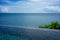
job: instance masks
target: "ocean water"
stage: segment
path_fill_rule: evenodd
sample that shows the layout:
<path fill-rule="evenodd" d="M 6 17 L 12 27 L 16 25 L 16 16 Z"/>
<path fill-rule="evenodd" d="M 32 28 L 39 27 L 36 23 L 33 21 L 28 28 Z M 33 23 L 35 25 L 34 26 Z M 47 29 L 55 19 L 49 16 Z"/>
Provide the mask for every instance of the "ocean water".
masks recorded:
<path fill-rule="evenodd" d="M 24 27 L 22 26 L 31 27 L 38 27 L 40 25 L 44 25 L 48 24 L 53 21 L 58 21 L 60 24 L 60 14 L 58 13 L 19 13 L 21 14 L 17 13 L 4 13 L 6 14 L 2 13 L 4 14 L 0 13 L 0 24 L 5 25 L 10 25 L 19 26 Z"/>

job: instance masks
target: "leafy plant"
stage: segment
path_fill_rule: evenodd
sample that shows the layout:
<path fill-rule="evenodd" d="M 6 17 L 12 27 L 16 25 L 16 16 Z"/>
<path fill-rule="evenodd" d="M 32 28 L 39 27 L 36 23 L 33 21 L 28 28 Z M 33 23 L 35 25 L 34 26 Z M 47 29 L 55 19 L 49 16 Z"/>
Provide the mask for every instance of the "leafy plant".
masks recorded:
<path fill-rule="evenodd" d="M 55 29 L 60 29 L 60 25 L 57 21 L 55 22 L 51 22 L 49 25 L 39 26 L 39 28 L 44 28 Z"/>

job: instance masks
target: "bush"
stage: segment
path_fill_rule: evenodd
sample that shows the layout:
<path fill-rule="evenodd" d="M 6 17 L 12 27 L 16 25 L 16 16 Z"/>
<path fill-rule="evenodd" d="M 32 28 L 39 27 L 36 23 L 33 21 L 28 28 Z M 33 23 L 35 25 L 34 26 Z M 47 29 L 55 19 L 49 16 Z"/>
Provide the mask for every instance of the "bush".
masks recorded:
<path fill-rule="evenodd" d="M 44 26 L 39 26 L 39 28 L 44 28 Z"/>
<path fill-rule="evenodd" d="M 43 26 L 39 26 L 39 28 L 44 28 L 55 29 L 60 29 L 60 24 L 56 21 L 57 22 L 52 22 L 48 25 Z"/>

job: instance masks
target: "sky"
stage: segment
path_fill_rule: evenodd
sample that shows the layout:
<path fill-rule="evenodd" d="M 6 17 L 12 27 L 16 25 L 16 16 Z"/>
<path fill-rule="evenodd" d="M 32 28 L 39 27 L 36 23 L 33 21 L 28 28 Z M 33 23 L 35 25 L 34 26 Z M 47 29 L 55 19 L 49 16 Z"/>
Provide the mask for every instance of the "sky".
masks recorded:
<path fill-rule="evenodd" d="M 60 13 L 60 0 L 0 0 L 0 13 Z"/>

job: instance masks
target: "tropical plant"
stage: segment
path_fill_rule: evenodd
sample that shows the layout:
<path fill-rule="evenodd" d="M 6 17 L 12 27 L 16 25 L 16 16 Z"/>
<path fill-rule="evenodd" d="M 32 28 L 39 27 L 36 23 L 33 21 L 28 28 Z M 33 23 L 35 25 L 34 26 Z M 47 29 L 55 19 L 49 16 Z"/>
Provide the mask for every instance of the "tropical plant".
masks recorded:
<path fill-rule="evenodd" d="M 43 26 L 39 26 L 39 28 L 44 28 L 55 29 L 60 29 L 60 24 L 56 21 L 57 22 L 52 22 L 48 25 Z"/>

